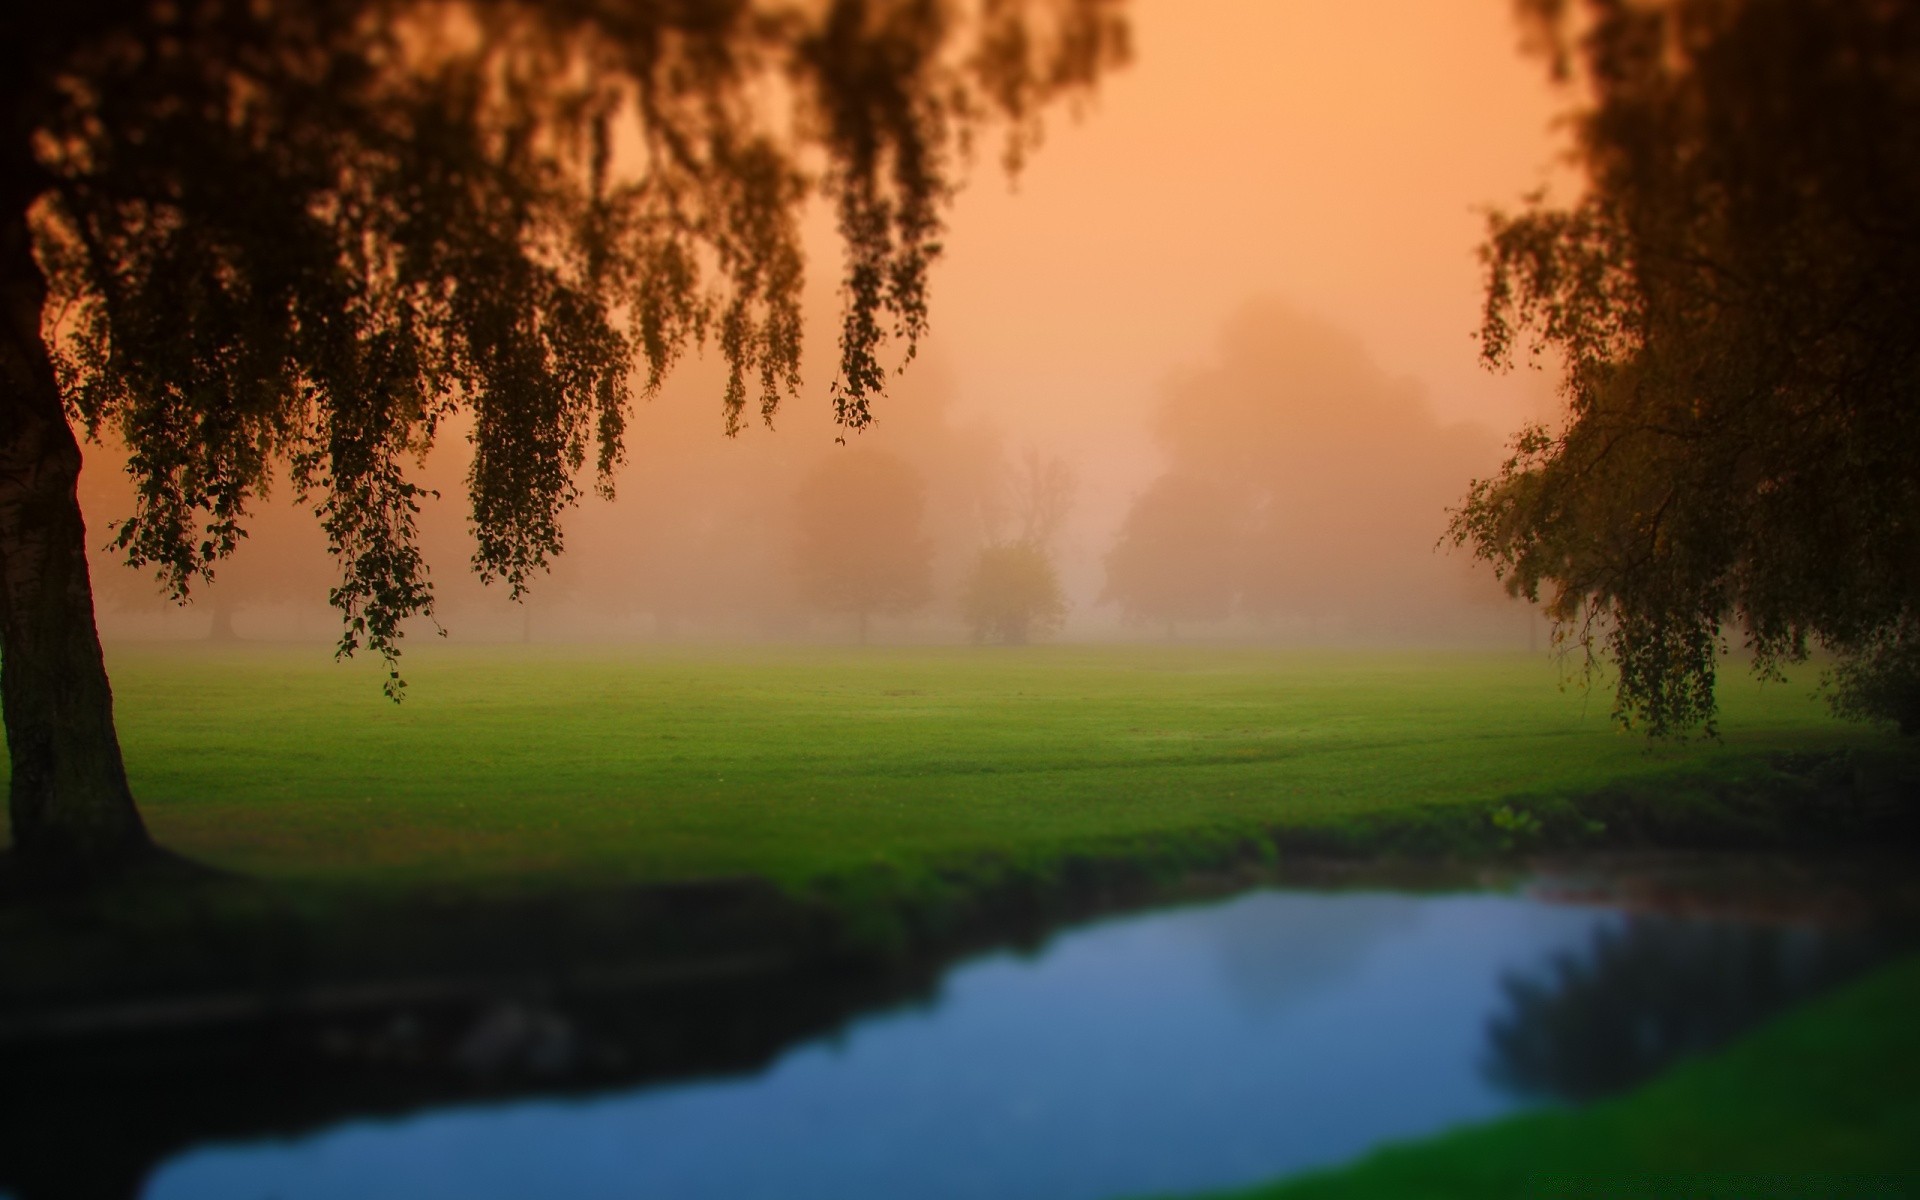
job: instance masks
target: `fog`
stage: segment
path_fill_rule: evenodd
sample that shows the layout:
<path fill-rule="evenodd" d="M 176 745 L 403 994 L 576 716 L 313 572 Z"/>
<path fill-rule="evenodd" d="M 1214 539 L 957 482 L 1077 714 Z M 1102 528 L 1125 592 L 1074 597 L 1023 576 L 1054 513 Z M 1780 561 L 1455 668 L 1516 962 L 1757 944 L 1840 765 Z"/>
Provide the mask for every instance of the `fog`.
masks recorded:
<path fill-rule="evenodd" d="M 565 522 L 568 550 L 519 606 L 469 573 L 461 430 L 450 426 L 417 477 L 440 492 L 421 517 L 441 625 L 454 641 L 676 639 L 952 642 L 970 637 L 960 600 L 983 548 L 1024 539 L 1022 482 L 1039 470 L 1070 484 L 1043 540 L 1068 605 L 1060 638 L 1253 638 L 1282 643 L 1529 644 L 1539 629 L 1488 574 L 1436 543 L 1471 477 L 1494 469 L 1512 428 L 1552 413 L 1552 381 L 1537 373 L 1489 376 L 1475 362 L 1480 211 L 1555 181 L 1551 119 L 1562 101 L 1519 47 L 1507 0 L 1451 4 L 1137 0 L 1136 58 L 1076 120 L 1057 120 L 1017 181 L 984 152 L 951 213 L 945 254 L 933 277 L 932 337 L 878 405 L 876 426 L 840 441 L 827 401 L 838 319 L 832 227 L 823 213 L 811 221 L 806 384 L 773 423 L 724 437 L 718 355 L 687 361 L 634 415 L 613 502 L 588 494 Z M 333 639 L 339 620 L 324 604 L 333 569 L 313 519 L 282 486 L 259 502 L 247 543 L 182 610 L 104 547 L 131 497 L 111 446 L 97 446 L 82 479 L 103 634 L 119 638 Z M 895 561 L 865 560 L 869 599 L 823 583 L 803 497 L 832 488 L 817 481 L 884 460 L 914 499 L 874 499 L 872 546 Z M 1205 478 L 1217 509 L 1185 519 L 1187 560 L 1156 558 L 1152 538 L 1134 537 L 1130 569 L 1211 591 L 1170 620 L 1109 573 L 1138 505 Z"/>

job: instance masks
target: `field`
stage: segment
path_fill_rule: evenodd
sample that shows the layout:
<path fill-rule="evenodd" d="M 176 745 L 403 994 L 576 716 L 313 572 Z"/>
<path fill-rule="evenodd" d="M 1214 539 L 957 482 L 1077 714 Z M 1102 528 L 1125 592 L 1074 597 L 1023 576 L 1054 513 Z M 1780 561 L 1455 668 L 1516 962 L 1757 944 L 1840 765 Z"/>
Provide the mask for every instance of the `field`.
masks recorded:
<path fill-rule="evenodd" d="M 1414 810 L 1470 812 L 1475 823 L 1511 797 L 1578 795 L 1626 781 L 1735 773 L 1767 754 L 1883 744 L 1881 735 L 1830 720 L 1807 679 L 1761 687 L 1736 666 L 1725 671 L 1723 740 L 1656 746 L 1610 725 L 1606 692 L 1560 687 L 1559 667 L 1545 656 L 1281 651 L 1230 647 L 834 648 L 462 647 L 428 643 L 408 650 L 408 698 L 397 707 L 381 697 L 374 663 L 334 664 L 323 647 L 124 646 L 108 652 L 128 770 L 155 835 L 190 857 L 264 878 L 349 884 L 506 880 L 638 881 L 755 874 L 789 885 L 884 863 L 908 871 L 989 854 L 1036 858 L 1208 831 L 1322 827 Z"/>

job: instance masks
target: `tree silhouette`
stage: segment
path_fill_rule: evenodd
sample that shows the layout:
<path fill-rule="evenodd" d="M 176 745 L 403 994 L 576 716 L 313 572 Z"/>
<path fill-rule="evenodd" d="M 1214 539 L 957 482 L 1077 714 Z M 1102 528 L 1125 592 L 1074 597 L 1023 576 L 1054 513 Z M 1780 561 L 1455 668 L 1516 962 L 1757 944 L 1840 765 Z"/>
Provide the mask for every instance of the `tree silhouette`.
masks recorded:
<path fill-rule="evenodd" d="M 1550 349 L 1564 361 L 1565 426 L 1523 430 L 1503 471 L 1474 484 L 1452 534 L 1501 569 L 1514 593 L 1544 597 L 1562 638 L 1617 667 L 1616 717 L 1659 735 L 1713 723 L 1715 664 L 1728 626 L 1741 630 L 1763 675 L 1823 644 L 1840 655 L 1838 707 L 1920 731 L 1920 364 L 1920 8 L 1856 0 L 1530 1 L 1525 5 L 1557 72 L 1584 84 L 1588 98 L 1570 126 L 1587 187 L 1577 204 L 1494 215 L 1482 253 L 1487 269 L 1482 355 L 1491 366 L 1509 365 L 1517 348 Z"/>
<path fill-rule="evenodd" d="M 1022 540 L 983 547 L 964 587 L 961 601 L 963 614 L 976 640 L 993 640 L 1009 645 L 1024 645 L 1036 636 L 1057 632 L 1065 617 L 1067 607 L 1055 567 L 1044 545 Z"/>
<path fill-rule="evenodd" d="M 1514 1092 L 1575 1102 L 1590 1102 L 1645 1082 L 1682 1059 L 1713 1050 L 1765 1020 L 1870 968 L 1893 950 L 1873 931 L 1756 925 L 1638 916 L 1597 930 L 1581 950 L 1557 954 L 1539 970 L 1506 974 L 1501 981 L 1505 1007 L 1487 1025 L 1486 1077 Z"/>
<path fill-rule="evenodd" d="M 1009 163 L 1033 143 L 1038 112 L 1120 60 L 1125 34 L 1112 0 L 952 5 L 926 0 L 842 0 L 771 8 L 735 0 L 608 4 L 587 0 L 195 0 L 77 0 L 10 13 L 0 56 L 0 677 L 12 763 L 10 813 L 17 856 L 48 872 L 87 876 L 145 856 L 150 844 L 126 786 L 92 614 L 75 480 L 80 462 L 74 431 L 113 430 L 127 445 L 140 489 L 119 544 L 182 594 L 237 543 L 256 490 L 278 463 L 317 506 L 338 563 L 343 654 L 364 647 L 393 659 L 403 619 L 432 607 L 414 530 L 421 492 L 405 469 L 453 414 L 470 418 L 475 452 L 469 483 L 479 571 L 517 590 L 562 546 L 558 521 L 591 457 L 603 486 L 620 458 L 632 365 L 651 391 L 692 341 L 712 340 L 731 369 L 722 404 L 736 427 L 751 404 L 767 417 L 799 381 L 800 208 L 815 190 L 831 204 L 845 251 L 845 309 L 833 402 L 845 426 L 864 427 L 885 377 L 884 343 L 897 332 L 909 353 L 927 324 L 926 282 L 960 155 L 983 119 L 1007 121 Z"/>
<path fill-rule="evenodd" d="M 900 457 L 877 450 L 859 449 L 832 454 L 803 482 L 794 500 L 795 529 L 794 566 L 802 598 L 822 609 L 855 617 L 859 642 L 866 643 L 871 616 L 904 614 L 924 606 L 931 596 L 932 543 L 924 531 L 925 486 L 918 472 Z"/>
<path fill-rule="evenodd" d="M 997 495 L 990 498 L 982 514 L 989 542 L 1020 542 L 1050 548 L 1059 537 L 1072 508 L 1078 484 L 1073 470 L 1060 457 L 1044 455 L 1031 446 L 1013 463 L 1003 465 Z"/>
<path fill-rule="evenodd" d="M 1463 615 L 1506 603 L 1490 580 L 1464 559 L 1435 552 L 1462 480 L 1499 462 L 1499 441 L 1480 426 L 1441 423 L 1417 381 L 1384 372 L 1352 333 L 1270 297 L 1250 302 L 1224 324 L 1215 360 L 1171 377 L 1164 386 L 1153 429 L 1171 473 L 1224 490 L 1231 512 L 1226 525 L 1192 534 L 1208 540 L 1244 522 L 1234 579 L 1240 611 L 1261 619 L 1345 635 L 1431 631 L 1460 625 Z M 1200 543 L 1183 548 L 1182 555 L 1199 555 Z"/>
<path fill-rule="evenodd" d="M 961 610 L 975 640 L 992 640 L 1007 644 L 1024 644 L 1036 636 L 1058 632 L 1068 608 L 1052 552 L 1072 509 L 1078 480 L 1066 462 L 1030 447 L 1017 461 L 1005 466 L 998 495 L 990 500 L 983 515 L 989 543 L 979 553 L 962 586 Z M 1010 524 L 1011 536 L 1002 536 Z"/>
<path fill-rule="evenodd" d="M 1170 472 L 1159 477 L 1132 504 L 1105 562 L 1106 582 L 1100 599 L 1117 603 L 1126 621 L 1163 624 L 1171 640 L 1178 622 L 1217 621 L 1231 615 L 1243 578 L 1253 504 L 1245 489 L 1188 474 Z"/>

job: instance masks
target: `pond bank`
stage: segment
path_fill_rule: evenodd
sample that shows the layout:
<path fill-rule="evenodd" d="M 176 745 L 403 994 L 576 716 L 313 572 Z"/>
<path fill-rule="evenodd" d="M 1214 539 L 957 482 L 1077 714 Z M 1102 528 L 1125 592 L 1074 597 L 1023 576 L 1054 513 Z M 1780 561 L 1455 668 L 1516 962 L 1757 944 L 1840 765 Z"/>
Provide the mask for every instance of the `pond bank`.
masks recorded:
<path fill-rule="evenodd" d="M 1529 1114 L 1377 1152 L 1355 1165 L 1261 1188 L 1213 1196 L 1210 1200 L 1376 1200 L 1419 1195 L 1427 1200 L 1530 1200 L 1543 1197 L 1692 1198 L 1698 1200 L 1889 1200 L 1910 1195 L 1920 1171 L 1920 1021 L 1920 957 L 1908 957 L 1839 992 L 1782 1017 L 1724 1052 L 1684 1065 L 1636 1093 L 1586 1108 Z"/>
<path fill-rule="evenodd" d="M 188 887 L 10 906 L 0 919 L 10 970 L 0 989 L 0 1185 L 21 1195 L 74 1194 L 75 1170 L 89 1172 L 96 1195 L 131 1195 L 150 1165 L 189 1140 L 294 1132 L 360 1114 L 519 1094 L 601 1090 L 655 1079 L 755 1068 L 795 1041 L 837 1028 L 855 1014 L 928 994 L 946 964 L 988 945 L 1035 945 L 1058 927 L 1087 917 L 1230 893 L 1258 884 L 1464 888 L 1525 873 L 1529 856 L 1667 846 L 1742 850 L 1913 846 L 1910 764 L 1838 756 L 1759 763 L 1745 776 L 1673 779 L 1574 798 L 1514 797 L 1493 807 L 1422 808 L 1391 818 L 1071 845 L 926 869 L 882 865 L 794 890 L 746 879 L 562 892 L 546 888 L 370 894 L 214 879 Z M 614 1052 L 557 1064 L 544 1048 L 561 1020 Z M 98 1152 L 104 1128 L 116 1153 Z"/>
<path fill-rule="evenodd" d="M 16 969 L 0 982 L 0 1045 L 35 1014 L 92 1003 L 147 1002 L 188 998 L 237 991 L 274 996 L 277 1011 L 308 993 L 338 997 L 425 986 L 416 981 L 533 973 L 662 981 L 783 969 L 800 962 L 884 965 L 945 958 L 987 945 L 1030 943 L 1063 924 L 1152 905 L 1223 895 L 1260 883 L 1324 886 L 1470 887 L 1521 873 L 1542 859 L 1652 851 L 1910 852 L 1920 848 L 1920 754 L 1848 751 L 1755 758 L 1713 775 L 1676 773 L 1573 796 L 1516 794 L 1491 805 L 1431 805 L 1251 827 L 1215 825 L 1150 836 L 1034 843 L 935 864 L 891 858 L 785 888 L 753 877 L 571 887 L 549 878 L 461 887 L 279 884 L 225 876 L 127 887 L 92 897 L 0 897 L 0 936 Z M 236 1002 L 208 1000 L 209 1014 Z"/>

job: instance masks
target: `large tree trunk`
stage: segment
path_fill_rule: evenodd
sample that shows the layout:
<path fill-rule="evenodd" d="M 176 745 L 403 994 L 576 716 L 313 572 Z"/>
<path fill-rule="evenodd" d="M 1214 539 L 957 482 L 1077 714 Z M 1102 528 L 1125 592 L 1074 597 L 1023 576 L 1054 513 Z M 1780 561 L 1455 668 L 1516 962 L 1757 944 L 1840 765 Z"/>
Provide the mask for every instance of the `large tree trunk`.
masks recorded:
<path fill-rule="evenodd" d="M 9 812 L 18 865 L 33 875 L 82 880 L 110 873 L 152 853 L 152 844 L 132 800 L 113 723 L 111 694 L 94 621 L 83 521 L 76 493 L 81 451 L 67 422 L 40 327 L 46 284 L 33 255 L 24 204 L 9 196 L 0 207 L 0 691 L 11 764 Z"/>

